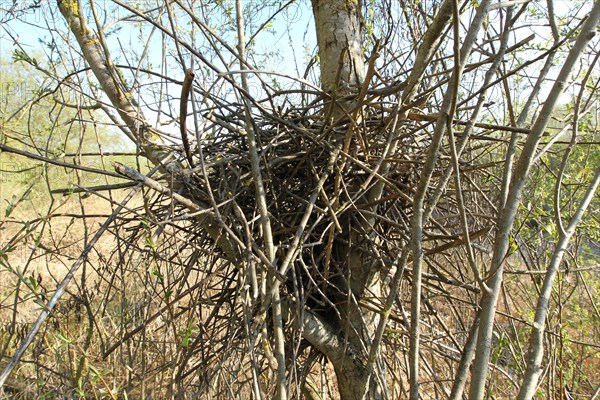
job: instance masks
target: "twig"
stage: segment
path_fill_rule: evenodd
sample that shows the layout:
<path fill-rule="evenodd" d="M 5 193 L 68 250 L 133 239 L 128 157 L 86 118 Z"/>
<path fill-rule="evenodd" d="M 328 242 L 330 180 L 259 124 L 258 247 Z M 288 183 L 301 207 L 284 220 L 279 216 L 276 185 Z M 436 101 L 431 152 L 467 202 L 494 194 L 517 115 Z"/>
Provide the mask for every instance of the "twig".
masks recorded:
<path fill-rule="evenodd" d="M 188 101 L 194 78 L 193 70 L 189 69 L 185 71 L 185 76 L 182 87 L 180 103 L 180 132 L 183 145 L 186 157 L 191 168 L 193 168 L 194 164 L 187 135 L 187 128 L 186 124 L 187 112 Z"/>
<path fill-rule="evenodd" d="M 48 317 L 64 293 L 67 286 L 70 282 L 81 265 L 86 261 L 89 254 L 97 242 L 116 218 L 123 208 L 125 204 L 130 201 L 141 186 L 139 183 L 126 197 L 123 201 L 104 222 L 100 228 L 92 238 L 81 253 L 77 260 L 72 264 L 69 271 L 57 287 L 55 292 L 40 314 L 19 346 L 17 350 L 5 368 L 0 375 L 0 388 L 3 386 L 6 380 L 21 358 L 41 327 Z"/>

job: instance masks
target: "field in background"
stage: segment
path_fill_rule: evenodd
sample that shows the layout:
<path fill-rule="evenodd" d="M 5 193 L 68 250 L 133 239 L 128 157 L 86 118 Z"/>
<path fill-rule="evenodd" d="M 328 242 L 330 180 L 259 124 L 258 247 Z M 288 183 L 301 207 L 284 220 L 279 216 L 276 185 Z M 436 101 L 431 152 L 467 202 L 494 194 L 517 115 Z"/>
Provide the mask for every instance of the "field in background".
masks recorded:
<path fill-rule="evenodd" d="M 167 368 L 197 334 L 201 323 L 193 318 L 174 318 L 172 313 L 189 308 L 193 301 L 185 291 L 174 301 L 156 301 L 169 291 L 160 281 L 168 279 L 152 261 L 152 257 L 116 263 L 113 252 L 117 246 L 117 239 L 111 231 L 105 233 L 71 284 L 8 382 L 5 396 L 18 399 L 55 398 L 70 394 L 82 398 L 165 398 L 177 390 L 164 383 L 170 381 L 172 369 Z M 5 365 L 53 292 L 93 234 L 114 208 L 109 199 L 118 202 L 126 195 L 128 189 L 105 192 L 106 198 L 86 194 L 48 195 L 48 189 L 68 188 L 78 181 L 80 186 L 117 183 L 117 179 L 65 172 L 61 167 L 50 166 L 47 172 L 40 167 L 12 169 L 2 153 L 2 193 L 0 237 L 4 250 L 0 282 L 0 347 L 4 354 L 0 367 Z M 550 368 L 544 380 L 571 388 L 572 393 L 590 393 L 600 378 L 599 347 L 588 338 L 600 337 L 600 316 L 594 306 L 600 285 L 596 270 L 566 273 L 559 282 L 555 297 L 557 304 L 550 328 L 549 347 L 553 349 L 549 357 Z M 515 395 L 514 377 L 522 373 L 530 313 L 534 306 L 540 281 L 539 276 L 516 273 L 507 278 L 500 306 L 497 331 L 492 359 L 498 371 L 488 390 L 496 398 L 511 398 Z M 391 321 L 386 339 L 398 349 L 407 348 L 406 337 L 402 325 Z M 331 366 L 319 362 L 312 372 L 316 381 L 323 381 L 334 392 Z M 199 269 L 185 276 L 187 286 L 203 285 L 211 279 Z M 460 318 L 444 320 L 448 329 L 456 333 L 462 329 Z M 401 369 L 404 361 L 401 353 L 388 346 L 391 355 Z M 103 354 L 122 337 L 129 338 L 107 357 Z M 237 370 L 240 380 L 246 380 L 242 355 Z M 512 271 L 524 270 L 516 256 L 510 264 Z M 3 246 L 16 237 L 20 237 L 17 248 L 8 249 Z M 138 194 L 129 204 L 131 208 L 144 206 Z M 118 161 L 135 166 L 134 158 L 119 157 Z M 444 304 L 432 302 L 444 315 Z M 175 270 L 170 277 L 181 276 Z"/>

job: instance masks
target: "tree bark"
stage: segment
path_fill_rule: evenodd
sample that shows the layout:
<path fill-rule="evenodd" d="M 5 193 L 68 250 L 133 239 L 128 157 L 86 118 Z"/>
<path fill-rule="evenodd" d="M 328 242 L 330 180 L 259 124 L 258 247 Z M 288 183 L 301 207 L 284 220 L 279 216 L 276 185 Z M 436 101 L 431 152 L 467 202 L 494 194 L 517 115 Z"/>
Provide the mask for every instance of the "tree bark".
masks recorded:
<path fill-rule="evenodd" d="M 320 63 L 321 79 L 323 89 L 328 92 L 336 92 L 342 96 L 358 89 L 364 78 L 364 68 L 365 58 L 363 52 L 360 25 L 360 4 L 358 0 L 312 0 L 312 5 L 315 22 Z"/>
<path fill-rule="evenodd" d="M 357 339 L 353 337 L 346 339 L 337 333 L 335 326 L 324 319 L 306 310 L 300 317 L 302 326 L 303 337 L 328 358 L 334 367 L 341 400 L 378 399 L 384 398 L 384 387 L 375 379 L 370 379 L 366 366 L 366 358 L 363 351 L 351 342 Z"/>
<path fill-rule="evenodd" d="M 304 336 L 316 347 L 321 349 L 334 366 L 341 398 L 345 400 L 354 399 L 382 399 L 385 388 L 375 379 L 370 378 L 367 367 L 368 353 L 379 318 L 377 313 L 362 308 L 359 304 L 360 300 L 367 292 L 376 296 L 381 293 L 376 274 L 375 262 L 364 251 L 365 241 L 364 232 L 368 232 L 369 222 L 358 215 L 354 218 L 347 216 L 343 234 L 345 245 L 339 245 L 332 251 L 338 255 L 338 261 L 346 271 L 345 281 L 339 287 L 349 295 L 338 304 L 341 316 L 340 325 L 341 335 L 334 334 L 334 326 L 321 325 L 317 331 L 305 330 L 313 333 Z M 316 30 L 320 64 L 321 84 L 324 90 L 329 93 L 336 104 L 332 114 L 333 118 L 342 117 L 353 108 L 354 104 L 351 100 L 336 101 L 342 97 L 358 93 L 365 77 L 365 58 L 362 48 L 360 21 L 361 15 L 360 2 L 356 0 L 312 0 L 312 4 Z M 329 346 L 323 347 L 323 336 L 328 329 L 327 342 Z"/>

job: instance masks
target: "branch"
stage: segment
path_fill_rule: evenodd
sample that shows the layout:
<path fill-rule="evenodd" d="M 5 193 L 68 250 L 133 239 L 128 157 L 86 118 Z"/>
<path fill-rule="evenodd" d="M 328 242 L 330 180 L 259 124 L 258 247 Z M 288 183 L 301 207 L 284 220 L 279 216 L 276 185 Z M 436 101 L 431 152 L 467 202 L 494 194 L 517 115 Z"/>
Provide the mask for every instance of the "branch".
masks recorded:
<path fill-rule="evenodd" d="M 550 298 L 557 273 L 570 240 L 585 211 L 591 202 L 600 183 L 600 168 L 598 168 L 594 178 L 587 191 L 582 201 L 571 220 L 567 229 L 561 232 L 545 276 L 538 300 L 526 358 L 527 366 L 523 380 L 518 396 L 518 400 L 529 400 L 534 396 L 542 370 L 541 365 L 544 347 L 543 340 L 546 319 L 548 315 Z"/>
<path fill-rule="evenodd" d="M 413 251 L 413 278 L 411 294 L 411 317 L 409 362 L 411 383 L 410 388 L 410 400 L 419 400 L 419 355 L 421 286 L 423 250 L 422 244 L 423 238 L 424 213 L 423 208 L 426 196 L 439 154 L 443 135 L 446 130 L 447 124 L 452 122 L 453 115 L 451 111 L 459 89 L 457 85 L 464 68 L 465 63 L 471 53 L 476 38 L 487 14 L 489 0 L 485 0 L 480 3 L 460 50 L 455 68 L 446 93 L 435 128 L 432 140 L 417 188 L 413 205 L 413 214 L 411 224 L 411 247 Z M 458 34 L 458 21 L 455 17 L 455 35 Z"/>
<path fill-rule="evenodd" d="M 57 4 L 71 31 L 75 37 L 83 53 L 83 57 L 90 66 L 103 91 L 107 96 L 111 103 L 134 136 L 138 144 L 148 159 L 156 165 L 168 155 L 168 150 L 164 149 L 156 140 L 158 136 L 144 116 L 137 103 L 130 92 L 125 90 L 120 75 L 117 70 L 109 60 L 109 54 L 106 54 L 101 44 L 101 40 L 89 29 L 83 17 L 83 12 L 80 2 L 76 0 L 57 0 Z M 180 164 L 174 161 L 165 168 L 170 171 L 177 171 L 181 169 Z"/>
<path fill-rule="evenodd" d="M 267 197 L 262 177 L 256 139 L 256 134 L 252 120 L 251 109 L 252 105 L 248 96 L 244 95 L 245 124 L 252 174 L 256 192 L 256 202 L 259 213 L 265 250 L 269 263 L 273 263 L 275 259 L 275 249 L 267 202 Z M 274 353 L 277 360 L 277 387 L 276 400 L 287 400 L 286 379 L 285 340 L 283 329 L 281 302 L 279 291 L 275 290 L 272 295 L 272 302 L 271 307 L 273 319 L 274 341 Z M 236 9 L 239 57 L 240 61 L 240 68 L 244 69 L 245 56 L 244 20 L 241 0 L 236 0 Z M 245 92 L 249 93 L 247 73 L 241 72 L 242 87 Z M 267 286 L 277 286 L 277 281 L 269 274 Z M 264 296 L 262 311 L 271 302 L 271 298 Z"/>
<path fill-rule="evenodd" d="M 515 174 L 511 180 L 506 204 L 500 215 L 497 228 L 492 259 L 490 277 L 488 285 L 491 289 L 491 294 L 483 296 L 482 302 L 481 321 L 469 395 L 469 400 L 479 400 L 484 396 L 492 336 L 497 300 L 503 280 L 503 270 L 504 262 L 509 246 L 509 236 L 514 222 L 521 197 L 538 145 L 546 127 L 570 76 L 575 66 L 578 62 L 584 50 L 595 35 L 597 26 L 600 21 L 600 1 L 596 1 L 564 63 L 554 84 L 528 136 L 514 170 Z"/>
<path fill-rule="evenodd" d="M 468 121 L 456 119 L 453 119 L 452 122 L 454 124 L 466 126 L 470 126 L 497 131 L 501 131 L 525 134 L 531 133 L 531 129 L 515 127 L 515 126 L 500 125 L 477 122 Z M 412 112 L 408 112 L 408 118 L 415 121 L 428 121 L 435 122 L 439 117 L 439 113 L 425 114 L 418 113 Z M 546 136 L 550 135 L 549 131 L 542 134 Z"/>
<path fill-rule="evenodd" d="M 139 186 L 132 189 L 123 201 L 105 221 L 89 242 L 85 247 L 76 261 L 71 266 L 69 271 L 60 283 L 54 293 L 21 343 L 19 347 L 5 368 L 0 375 L 0 389 L 3 386 L 6 380 L 25 352 L 35 337 L 42 325 L 47 319 L 59 300 L 65 292 L 66 288 L 80 267 L 87 259 L 88 255 L 102 235 L 103 235 L 124 207 L 133 197 L 139 188 Z"/>
<path fill-rule="evenodd" d="M 183 82 L 180 101 L 180 129 L 181 137 L 186 157 L 192 169 L 194 166 L 192 156 L 189 143 L 187 136 L 187 128 L 186 126 L 187 110 L 188 101 L 194 78 L 194 74 L 192 70 L 188 69 L 185 73 L 185 77 Z"/>
<path fill-rule="evenodd" d="M 335 334 L 336 329 L 331 325 L 318 316 L 305 309 L 300 312 L 300 321 L 299 328 L 302 333 L 302 337 L 322 353 L 330 360 L 337 360 L 344 357 L 344 342 L 339 336 Z M 335 366 L 339 363 L 332 362 Z"/>
<path fill-rule="evenodd" d="M 594 68 L 593 67 L 600 57 L 598 53 L 582 81 L 580 91 L 575 102 L 572 139 L 564 153 L 554 190 L 554 198 L 555 220 L 559 234 L 559 238 L 554 248 L 553 254 L 545 276 L 538 300 L 526 359 L 527 365 L 522 385 L 519 390 L 518 400 L 529 400 L 534 396 L 539 380 L 544 349 L 543 336 L 549 309 L 550 298 L 555 279 L 569 242 L 585 211 L 591 202 L 600 182 L 600 165 L 598 166 L 593 180 L 565 230 L 561 214 L 561 188 L 570 155 L 577 141 L 577 135 L 579 119 L 579 111 L 586 84 Z"/>

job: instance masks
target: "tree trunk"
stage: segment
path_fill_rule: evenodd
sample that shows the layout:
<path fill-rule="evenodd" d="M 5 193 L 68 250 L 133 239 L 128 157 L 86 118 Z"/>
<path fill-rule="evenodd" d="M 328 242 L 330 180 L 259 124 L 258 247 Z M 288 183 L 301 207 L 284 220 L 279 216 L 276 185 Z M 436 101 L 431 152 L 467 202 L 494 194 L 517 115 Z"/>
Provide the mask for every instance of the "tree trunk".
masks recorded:
<path fill-rule="evenodd" d="M 336 339 L 337 345 L 331 347 L 325 352 L 322 348 L 321 337 L 308 335 L 307 339 L 324 352 L 334 367 L 341 399 L 376 399 L 383 398 L 384 387 L 375 376 L 370 376 L 367 366 L 368 354 L 376 327 L 379 320 L 379 315 L 360 306 L 360 299 L 367 293 L 376 296 L 380 294 L 380 287 L 376 271 L 376 263 L 368 256 L 365 248 L 369 222 L 358 214 L 357 218 L 345 217 L 346 223 L 342 234 L 344 245 L 336 245 L 333 250 L 345 272 L 345 282 L 340 282 L 340 288 L 349 295 L 337 303 L 341 317 L 340 324 L 341 337 Z M 365 59 L 363 51 L 360 24 L 361 13 L 360 4 L 357 0 L 312 0 L 319 51 L 321 81 L 323 89 L 330 94 L 335 104 L 332 115 L 334 119 L 347 115 L 354 105 L 352 100 L 336 101 L 342 97 L 358 93 L 365 77 Z M 318 329 L 325 329 L 334 332 L 335 327 L 323 325 Z"/>
<path fill-rule="evenodd" d="M 364 78 L 364 58 L 360 27 L 360 4 L 358 0 L 312 0 L 312 5 L 315 22 L 320 63 L 321 79 L 323 89 L 328 92 L 335 92 L 337 88 L 339 94 L 343 95 L 356 89 L 361 85 Z"/>
<path fill-rule="evenodd" d="M 367 358 L 363 350 L 355 345 L 356 341 L 361 346 L 360 339 L 354 335 L 347 338 L 343 337 L 337 333 L 335 326 L 324 318 L 307 311 L 300 316 L 302 327 L 303 337 L 327 357 L 334 367 L 341 400 L 372 399 L 379 399 L 384 398 L 384 387 L 375 375 L 371 377 L 367 369 Z M 366 316 L 363 309 L 363 318 Z M 361 321 L 360 317 L 355 323 Z"/>

